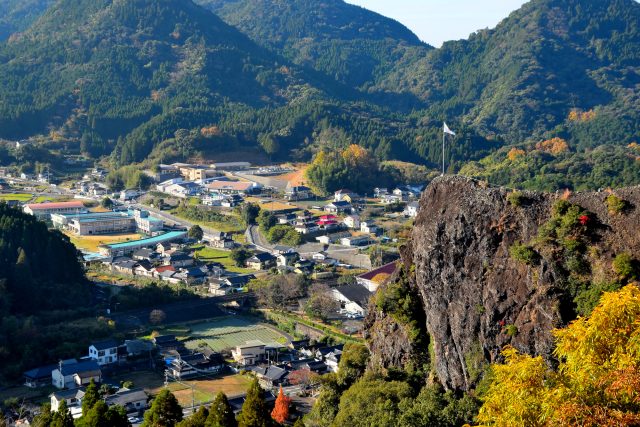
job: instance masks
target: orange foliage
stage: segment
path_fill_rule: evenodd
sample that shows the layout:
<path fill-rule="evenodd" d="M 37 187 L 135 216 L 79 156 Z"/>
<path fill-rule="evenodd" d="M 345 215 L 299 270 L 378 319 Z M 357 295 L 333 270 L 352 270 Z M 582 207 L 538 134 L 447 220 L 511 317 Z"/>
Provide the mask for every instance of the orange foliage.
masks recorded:
<path fill-rule="evenodd" d="M 345 160 L 349 163 L 353 164 L 357 164 L 369 157 L 368 151 L 364 148 L 360 146 L 355 144 L 351 144 L 348 148 L 343 151 L 342 155 Z"/>
<path fill-rule="evenodd" d="M 520 157 L 524 156 L 527 154 L 524 150 L 516 148 L 512 148 L 509 152 L 507 156 L 510 161 L 513 161 Z"/>
<path fill-rule="evenodd" d="M 284 395 L 283 390 L 281 385 L 280 388 L 279 393 L 275 402 L 275 406 L 270 416 L 278 423 L 283 424 L 289 417 L 289 407 L 291 402 L 290 398 Z"/>
<path fill-rule="evenodd" d="M 569 148 L 567 142 L 561 138 L 556 137 L 549 140 L 544 141 L 536 144 L 536 149 L 550 153 L 556 155 L 568 151 Z"/>
<path fill-rule="evenodd" d="M 389 279 L 390 275 L 386 273 L 379 273 L 370 280 L 373 282 L 379 284 L 381 284 L 385 282 Z"/>
<path fill-rule="evenodd" d="M 572 193 L 571 190 L 567 189 L 566 188 L 561 196 L 561 199 L 564 200 L 568 200 L 570 197 Z"/>
<path fill-rule="evenodd" d="M 207 127 L 203 127 L 200 132 L 202 136 L 206 137 L 210 137 L 222 135 L 220 130 L 217 126 L 213 125 L 214 126 Z"/>

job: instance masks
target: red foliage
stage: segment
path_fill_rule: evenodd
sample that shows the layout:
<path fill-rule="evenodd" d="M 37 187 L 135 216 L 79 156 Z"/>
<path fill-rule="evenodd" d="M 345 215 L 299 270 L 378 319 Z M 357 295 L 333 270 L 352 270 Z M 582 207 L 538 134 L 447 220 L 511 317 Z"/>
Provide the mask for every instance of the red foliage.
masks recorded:
<path fill-rule="evenodd" d="M 581 224 L 582 225 L 584 226 L 588 225 L 588 224 L 590 220 L 589 216 L 585 215 L 581 215 L 583 216 L 580 216 L 579 220 Z"/>
<path fill-rule="evenodd" d="M 283 390 L 281 385 L 279 392 L 277 399 L 276 398 L 275 406 L 270 416 L 278 423 L 283 424 L 289 417 L 289 407 L 291 402 L 290 398 L 284 395 Z"/>

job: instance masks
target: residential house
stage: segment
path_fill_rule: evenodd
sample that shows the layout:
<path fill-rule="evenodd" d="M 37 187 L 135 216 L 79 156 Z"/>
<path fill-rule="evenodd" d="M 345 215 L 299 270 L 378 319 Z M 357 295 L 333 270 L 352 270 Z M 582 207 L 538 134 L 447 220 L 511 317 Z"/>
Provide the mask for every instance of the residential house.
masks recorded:
<path fill-rule="evenodd" d="M 170 195 L 181 198 L 185 198 L 198 195 L 201 191 L 201 186 L 193 182 L 184 181 L 179 183 L 173 184 L 166 187 L 164 192 Z"/>
<path fill-rule="evenodd" d="M 246 261 L 246 267 L 256 270 L 265 270 L 275 266 L 276 262 L 276 258 L 270 253 L 263 252 L 261 253 L 257 253 Z"/>
<path fill-rule="evenodd" d="M 123 407 L 128 415 L 131 414 L 140 415 L 149 407 L 148 403 L 149 397 L 143 389 L 128 389 L 124 388 L 119 390 L 115 393 L 104 398 L 106 405 L 110 407 L 117 405 Z"/>
<path fill-rule="evenodd" d="M 117 356 L 118 342 L 114 340 L 106 340 L 93 343 L 89 346 L 89 358 L 96 361 L 100 366 L 111 364 L 117 362 Z"/>
<path fill-rule="evenodd" d="M 255 367 L 251 369 L 254 373 L 259 383 L 264 389 L 268 390 L 281 385 L 285 385 L 287 382 L 287 378 L 288 372 L 286 369 L 273 365 L 269 365 L 267 366 L 263 366 Z"/>
<path fill-rule="evenodd" d="M 128 258 L 126 258 L 112 264 L 112 270 L 116 272 L 129 275 L 133 275 L 135 267 L 138 265 L 138 262 Z"/>
<path fill-rule="evenodd" d="M 316 240 L 320 243 L 327 245 L 340 242 L 340 240 L 344 238 L 351 237 L 351 233 L 347 231 L 343 231 L 345 232 L 338 232 L 316 237 Z"/>
<path fill-rule="evenodd" d="M 228 284 L 221 280 L 215 279 L 209 281 L 209 293 L 215 296 L 224 296 L 235 292 L 235 289 Z"/>
<path fill-rule="evenodd" d="M 189 284 L 193 284 L 202 283 L 205 281 L 206 275 L 201 268 L 197 267 L 190 267 L 181 269 L 173 275 L 173 279 L 177 279 L 184 283 Z"/>
<path fill-rule="evenodd" d="M 296 224 L 296 220 L 297 216 L 293 213 L 287 213 L 289 214 L 284 214 L 276 216 L 279 225 L 290 225 L 294 226 Z"/>
<path fill-rule="evenodd" d="M 347 228 L 352 229 L 360 229 L 360 217 L 356 214 L 352 214 L 344 218 L 343 222 Z"/>
<path fill-rule="evenodd" d="M 176 339 L 176 335 L 161 335 L 153 338 L 152 340 L 154 344 L 160 353 L 164 353 L 173 351 L 177 351 L 184 348 L 184 344 Z"/>
<path fill-rule="evenodd" d="M 406 202 L 409 200 L 410 196 L 412 193 L 407 190 L 407 189 L 400 187 L 397 188 L 393 190 L 393 195 L 397 197 L 401 202 Z"/>
<path fill-rule="evenodd" d="M 163 265 L 169 265 L 175 268 L 182 268 L 192 266 L 195 262 L 193 258 L 185 253 L 181 252 L 176 252 L 172 254 L 165 257 L 163 261 Z"/>
<path fill-rule="evenodd" d="M 23 376 L 25 381 L 24 384 L 26 386 L 32 388 L 51 385 L 52 373 L 59 365 L 48 365 L 40 367 L 24 372 Z"/>
<path fill-rule="evenodd" d="M 352 191 L 347 189 L 343 189 L 336 191 L 334 194 L 334 202 L 346 202 L 350 204 L 355 202 L 361 199 L 359 195 Z"/>
<path fill-rule="evenodd" d="M 329 371 L 334 372 L 338 372 L 338 367 L 341 357 L 342 351 L 340 350 L 335 350 L 327 354 L 324 358 L 324 362 L 326 365 Z"/>
<path fill-rule="evenodd" d="M 228 233 L 224 232 L 215 232 L 214 234 L 208 235 L 211 245 L 216 248 L 227 249 L 231 249 L 235 247 L 235 243 Z"/>
<path fill-rule="evenodd" d="M 352 206 L 350 202 L 346 201 L 335 201 L 322 207 L 325 212 L 336 214 L 349 214 L 352 210 Z"/>
<path fill-rule="evenodd" d="M 142 195 L 142 192 L 136 189 L 125 189 L 120 192 L 120 196 L 119 197 L 121 201 L 128 201 L 133 200 Z"/>
<path fill-rule="evenodd" d="M 255 340 L 253 341 L 248 341 L 243 345 L 238 345 L 232 352 L 233 359 L 241 366 L 251 366 L 263 360 L 265 355 L 265 349 L 266 345 L 259 341 Z"/>
<path fill-rule="evenodd" d="M 374 196 L 377 198 L 381 198 L 389 193 L 387 188 L 375 188 L 374 191 Z"/>
<path fill-rule="evenodd" d="M 174 378 L 180 380 L 205 374 L 212 374 L 217 373 L 223 370 L 225 366 L 223 357 L 218 353 L 210 352 L 208 356 L 200 352 L 177 357 L 173 359 L 168 367 L 169 374 Z"/>
<path fill-rule="evenodd" d="M 310 260 L 305 259 L 301 259 L 294 264 L 294 273 L 303 275 L 306 274 L 311 274 L 313 271 L 314 266 L 314 262 Z"/>
<path fill-rule="evenodd" d="M 282 254 L 295 252 L 295 249 L 291 247 L 283 245 L 276 245 L 273 249 L 273 253 L 276 254 Z"/>
<path fill-rule="evenodd" d="M 177 184 L 184 182 L 184 179 L 180 177 L 176 177 L 162 182 L 160 184 L 156 185 L 156 190 L 163 193 L 168 193 L 167 189 L 171 186 Z"/>
<path fill-rule="evenodd" d="M 66 405 L 74 419 L 79 418 L 82 414 L 82 403 L 85 393 L 85 388 L 77 388 L 75 389 L 63 390 L 55 391 L 49 395 L 50 400 L 51 412 L 57 412 L 59 409 L 63 401 L 66 402 Z"/>
<path fill-rule="evenodd" d="M 163 280 L 164 277 L 169 277 L 169 278 L 174 274 L 176 273 L 176 268 L 172 266 L 168 265 L 170 266 L 161 266 L 155 267 L 152 271 L 152 277 Z"/>
<path fill-rule="evenodd" d="M 336 301 L 340 302 L 341 306 L 346 312 L 358 315 L 363 317 L 366 313 L 369 301 L 372 294 L 367 288 L 359 284 L 355 283 L 356 284 L 351 284 L 339 286 L 331 290 L 332 296 Z"/>
<path fill-rule="evenodd" d="M 133 259 L 139 261 L 145 260 L 148 261 L 154 261 L 158 259 L 159 255 L 159 254 L 152 249 L 148 248 L 141 248 L 133 253 L 132 256 Z"/>
<path fill-rule="evenodd" d="M 285 200 L 292 201 L 304 200 L 312 198 L 314 196 L 311 189 L 305 186 L 287 186 L 284 196 Z"/>
<path fill-rule="evenodd" d="M 125 340 L 124 345 L 128 357 L 136 357 L 150 354 L 154 347 L 154 345 L 152 341 L 141 339 L 135 339 L 131 340 Z"/>
<path fill-rule="evenodd" d="M 297 252 L 285 252 L 287 253 L 282 253 L 278 255 L 277 256 L 277 266 L 283 267 L 287 267 L 292 266 L 299 260 L 300 256 Z"/>
<path fill-rule="evenodd" d="M 375 292 L 379 286 L 388 280 L 395 272 L 397 268 L 397 262 L 394 261 L 381 267 L 372 270 L 366 273 L 360 275 L 356 277 L 357 283 L 369 290 L 371 292 Z"/>
<path fill-rule="evenodd" d="M 364 222 L 361 222 L 360 232 L 375 235 L 379 232 L 379 227 L 372 222 L 370 221 L 362 221 Z"/>
<path fill-rule="evenodd" d="M 412 218 L 416 218 L 418 213 L 419 207 L 419 202 L 415 201 L 407 204 L 403 212 L 404 216 Z"/>
<path fill-rule="evenodd" d="M 253 274 L 247 274 L 243 275 L 231 276 L 223 278 L 223 283 L 224 283 L 231 287 L 236 291 L 240 291 L 247 286 L 250 281 L 256 278 Z"/>
<path fill-rule="evenodd" d="M 59 389 L 66 388 L 76 388 L 89 383 L 92 378 L 96 383 L 100 383 L 102 379 L 102 373 L 96 360 L 90 360 L 79 362 L 74 359 L 69 360 L 60 362 L 57 368 L 52 371 L 51 376 L 52 385 Z"/>
<path fill-rule="evenodd" d="M 370 243 L 370 239 L 369 237 L 365 235 L 360 235 L 362 236 L 355 236 L 345 237 L 341 239 L 340 240 L 340 245 L 344 246 L 353 247 L 364 246 L 369 244 Z"/>
<path fill-rule="evenodd" d="M 402 198 L 403 197 L 392 194 L 387 194 L 383 196 L 382 196 L 380 200 L 382 204 L 389 204 L 402 203 Z"/>
<path fill-rule="evenodd" d="M 318 226 L 326 230 L 328 230 L 338 228 L 339 224 L 338 219 L 335 215 L 323 215 L 325 216 L 321 216 L 317 223 Z"/>
<path fill-rule="evenodd" d="M 141 260 L 140 262 L 139 260 L 133 270 L 133 274 L 137 276 L 149 277 L 153 277 L 154 267 L 150 261 L 146 260 Z"/>

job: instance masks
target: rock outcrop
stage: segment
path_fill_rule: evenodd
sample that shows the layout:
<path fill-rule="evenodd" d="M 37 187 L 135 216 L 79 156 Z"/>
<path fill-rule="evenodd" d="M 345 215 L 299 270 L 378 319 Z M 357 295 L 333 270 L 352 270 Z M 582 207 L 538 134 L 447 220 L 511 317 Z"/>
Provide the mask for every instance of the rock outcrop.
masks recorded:
<path fill-rule="evenodd" d="M 575 316 L 566 289 L 566 272 L 550 257 L 543 256 L 533 265 L 528 265 L 510 256 L 510 249 L 516 242 L 528 242 L 535 238 L 541 225 L 549 220 L 553 206 L 561 195 L 523 192 L 521 204 L 508 202 L 509 190 L 489 187 L 483 183 L 461 177 L 437 178 L 425 191 L 420 201 L 420 212 L 414 226 L 411 243 L 403 253 L 403 263 L 411 266 L 412 287 L 418 294 L 425 312 L 426 326 L 432 345 L 432 365 L 439 380 L 448 389 L 466 390 L 473 386 L 477 378 L 478 364 L 499 361 L 501 349 L 508 344 L 524 352 L 543 356 L 551 362 L 554 345 L 551 330 L 565 324 Z M 629 209 L 623 214 L 609 214 L 606 202 L 607 193 L 578 193 L 569 197 L 569 201 L 587 209 L 600 224 L 588 253 L 595 266 L 590 275 L 606 275 L 614 255 L 621 252 L 640 253 L 640 217 L 634 207 L 640 203 L 640 187 L 615 191 L 619 196 L 628 202 Z M 407 361 L 426 356 L 414 353 L 426 351 L 414 347 L 400 324 L 372 305 L 367 323 L 368 337 L 374 360 L 385 367 L 394 366 L 402 367 Z"/>

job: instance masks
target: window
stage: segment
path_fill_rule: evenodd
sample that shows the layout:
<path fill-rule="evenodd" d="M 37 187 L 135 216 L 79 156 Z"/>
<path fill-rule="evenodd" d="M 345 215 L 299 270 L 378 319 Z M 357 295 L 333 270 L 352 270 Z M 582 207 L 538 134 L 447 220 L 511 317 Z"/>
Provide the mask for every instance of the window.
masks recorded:
<path fill-rule="evenodd" d="M 98 354 L 99 357 L 103 357 L 105 354 L 105 352 L 103 351 L 99 351 Z"/>

